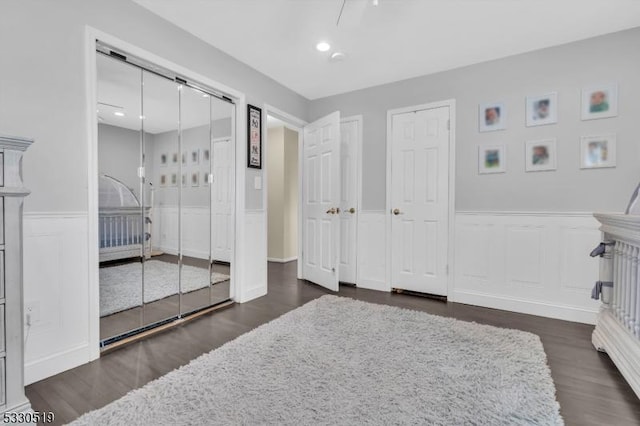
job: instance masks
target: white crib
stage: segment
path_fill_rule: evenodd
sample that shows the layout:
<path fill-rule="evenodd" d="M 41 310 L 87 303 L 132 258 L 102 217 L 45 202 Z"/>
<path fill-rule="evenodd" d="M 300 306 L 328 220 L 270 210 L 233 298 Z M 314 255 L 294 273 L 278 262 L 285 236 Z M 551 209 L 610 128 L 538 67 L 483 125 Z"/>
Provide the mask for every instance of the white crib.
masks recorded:
<path fill-rule="evenodd" d="M 151 222 L 150 217 L 151 209 L 147 206 L 143 208 L 138 199 L 128 187 L 120 181 L 107 175 L 101 175 L 99 181 L 99 258 L 100 262 L 136 257 L 149 256 L 151 249 L 150 242 Z"/>

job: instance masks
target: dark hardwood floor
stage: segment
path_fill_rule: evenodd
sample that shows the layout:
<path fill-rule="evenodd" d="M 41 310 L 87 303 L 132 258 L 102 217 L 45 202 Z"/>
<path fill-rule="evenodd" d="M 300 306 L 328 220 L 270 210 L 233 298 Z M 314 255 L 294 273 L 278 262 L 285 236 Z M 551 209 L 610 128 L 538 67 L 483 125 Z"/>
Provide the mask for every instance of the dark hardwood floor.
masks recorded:
<path fill-rule="evenodd" d="M 57 424 L 67 423 L 86 412 L 103 406 L 127 393 L 254 328 L 329 292 L 318 286 L 296 279 L 296 263 L 292 262 L 287 264 L 269 264 L 269 294 L 258 299 L 203 316 L 181 326 L 107 354 L 97 360 L 28 386 L 27 393 L 35 411 L 54 411 Z M 415 296 L 379 292 L 342 285 L 339 295 L 376 303 L 387 304 L 480 323 L 523 330 L 539 335 L 543 343 L 557 390 L 557 398 L 567 425 L 640 425 L 640 402 L 607 355 L 595 351 L 590 342 L 592 326 L 454 303 L 446 303 Z"/>

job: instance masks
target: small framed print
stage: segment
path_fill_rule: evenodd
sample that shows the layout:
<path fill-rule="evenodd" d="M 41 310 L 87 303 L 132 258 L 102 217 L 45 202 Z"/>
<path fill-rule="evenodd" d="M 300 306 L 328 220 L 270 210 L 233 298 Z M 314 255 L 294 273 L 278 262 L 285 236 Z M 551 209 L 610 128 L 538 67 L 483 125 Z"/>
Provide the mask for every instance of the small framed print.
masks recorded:
<path fill-rule="evenodd" d="M 160 156 L 160 166 L 162 167 L 166 167 L 168 164 L 168 154 L 166 153 L 162 153 Z"/>
<path fill-rule="evenodd" d="M 200 174 L 199 172 L 193 172 L 191 175 L 191 186 L 193 187 L 197 187 L 199 186 L 199 182 Z"/>
<path fill-rule="evenodd" d="M 185 173 L 184 172 L 181 176 L 181 183 L 182 187 L 186 187 L 187 185 L 187 174 Z"/>
<path fill-rule="evenodd" d="M 617 84 L 609 84 L 607 85 L 593 86 L 582 89 L 582 120 L 589 120 L 613 117 L 618 115 L 617 109 L 618 93 Z"/>
<path fill-rule="evenodd" d="M 610 135 L 590 136 L 585 136 L 581 138 L 580 148 L 581 164 L 581 169 L 602 168 L 616 167 L 616 134 L 608 134 Z"/>
<path fill-rule="evenodd" d="M 178 163 L 178 153 L 175 153 L 175 151 L 172 155 L 172 163 L 173 165 L 177 165 Z"/>
<path fill-rule="evenodd" d="M 209 179 L 210 173 L 208 172 L 202 172 L 202 184 L 204 187 L 208 187 L 209 185 Z"/>
<path fill-rule="evenodd" d="M 491 103 L 479 105 L 479 132 L 486 132 L 506 129 L 506 109 L 504 103 Z"/>
<path fill-rule="evenodd" d="M 546 140 L 528 141 L 525 144 L 525 168 L 526 172 L 530 172 L 556 170 L 556 139 L 544 139 Z"/>
<path fill-rule="evenodd" d="M 178 177 L 177 173 L 172 173 L 171 176 L 171 186 L 173 187 L 177 187 L 178 183 Z"/>
<path fill-rule="evenodd" d="M 203 162 L 207 163 L 210 162 L 210 152 L 209 148 L 205 148 L 202 152 L 202 156 Z"/>
<path fill-rule="evenodd" d="M 248 117 L 247 127 L 248 149 L 247 151 L 248 155 L 248 162 L 247 167 L 251 168 L 262 169 L 262 155 L 261 151 L 262 143 L 262 128 L 261 109 L 252 105 L 247 104 L 248 109 L 247 113 Z"/>
<path fill-rule="evenodd" d="M 160 177 L 160 182 L 159 186 L 162 187 L 166 187 L 167 185 L 167 175 L 163 174 L 161 174 Z"/>
<path fill-rule="evenodd" d="M 182 154 L 181 159 L 182 165 L 186 165 L 187 163 L 187 155 L 188 155 L 186 151 L 183 151 Z"/>
<path fill-rule="evenodd" d="M 504 173 L 506 172 L 506 149 L 505 145 L 499 145 L 495 146 L 479 146 L 478 163 L 478 170 L 479 174 Z"/>
<path fill-rule="evenodd" d="M 198 165 L 200 162 L 200 149 L 192 149 L 191 152 L 190 159 L 190 163 L 193 165 Z"/>
<path fill-rule="evenodd" d="M 557 114 L 558 110 L 557 99 L 558 97 L 556 92 L 552 92 L 547 94 L 536 96 L 530 96 L 526 97 L 526 126 L 528 127 L 552 124 L 557 123 Z"/>

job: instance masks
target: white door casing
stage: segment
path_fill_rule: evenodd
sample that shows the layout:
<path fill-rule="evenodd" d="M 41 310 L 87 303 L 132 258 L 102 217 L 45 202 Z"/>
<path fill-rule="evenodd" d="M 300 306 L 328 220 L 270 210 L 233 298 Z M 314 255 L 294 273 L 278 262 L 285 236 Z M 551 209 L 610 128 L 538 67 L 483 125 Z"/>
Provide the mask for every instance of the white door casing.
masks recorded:
<path fill-rule="evenodd" d="M 213 260 L 225 262 L 231 262 L 231 252 L 234 222 L 233 217 L 234 185 L 234 146 L 228 138 L 213 139 L 211 156 L 213 181 L 211 185 L 211 208 L 212 236 L 211 247 Z"/>
<path fill-rule="evenodd" d="M 362 123 L 362 117 L 342 118 L 340 135 L 341 141 L 341 181 L 340 204 L 340 252 L 339 275 L 341 282 L 356 284 L 357 229 L 359 206 L 359 196 L 358 192 L 359 184 L 359 150 L 361 145 Z"/>
<path fill-rule="evenodd" d="M 339 291 L 339 252 L 340 214 L 338 213 L 340 197 L 340 112 L 334 112 L 304 127 L 303 156 L 303 175 L 301 183 L 303 187 L 303 246 L 302 250 L 303 278 L 334 291 Z"/>
<path fill-rule="evenodd" d="M 391 115 L 391 245 L 391 287 L 408 290 L 445 296 L 447 295 L 447 264 L 449 244 L 449 154 L 450 133 L 449 129 L 450 109 L 447 105 L 439 107 Z"/>

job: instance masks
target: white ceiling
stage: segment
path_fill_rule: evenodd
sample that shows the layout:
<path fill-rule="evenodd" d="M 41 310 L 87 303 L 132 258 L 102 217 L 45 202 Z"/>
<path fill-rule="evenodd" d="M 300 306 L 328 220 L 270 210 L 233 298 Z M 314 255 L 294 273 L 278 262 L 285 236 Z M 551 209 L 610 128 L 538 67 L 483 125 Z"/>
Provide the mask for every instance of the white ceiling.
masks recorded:
<path fill-rule="evenodd" d="M 371 0 L 346 0 L 340 26 L 335 25 L 344 0 L 134 0 L 135 2 L 265 74 L 309 99 L 313 99 L 455 68 L 630 28 L 640 26 L 640 0 L 379 0 L 379 5 L 374 7 Z M 318 53 L 313 46 L 322 39 L 331 43 L 332 49 L 326 53 Z M 348 56 L 341 62 L 329 62 L 329 54 L 337 50 L 344 52 Z"/>

